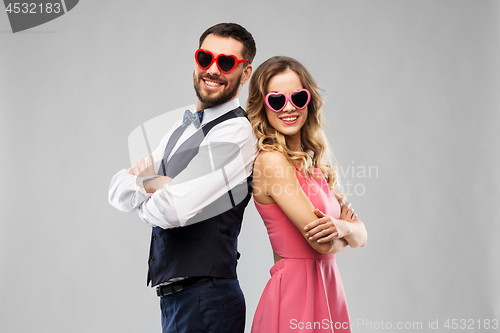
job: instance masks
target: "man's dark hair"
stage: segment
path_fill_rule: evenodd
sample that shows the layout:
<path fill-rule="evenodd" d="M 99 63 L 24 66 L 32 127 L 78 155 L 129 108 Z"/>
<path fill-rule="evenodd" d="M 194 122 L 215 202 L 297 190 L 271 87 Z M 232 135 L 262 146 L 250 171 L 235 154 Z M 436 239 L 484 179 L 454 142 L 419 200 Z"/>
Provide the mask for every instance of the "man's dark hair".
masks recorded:
<path fill-rule="evenodd" d="M 249 63 L 252 63 L 256 53 L 256 45 L 252 35 L 245 28 L 238 24 L 234 23 L 219 23 L 207 29 L 201 36 L 199 42 L 199 46 L 201 49 L 201 46 L 206 37 L 211 34 L 222 37 L 229 37 L 235 39 L 243 44 L 243 57 L 247 59 Z"/>

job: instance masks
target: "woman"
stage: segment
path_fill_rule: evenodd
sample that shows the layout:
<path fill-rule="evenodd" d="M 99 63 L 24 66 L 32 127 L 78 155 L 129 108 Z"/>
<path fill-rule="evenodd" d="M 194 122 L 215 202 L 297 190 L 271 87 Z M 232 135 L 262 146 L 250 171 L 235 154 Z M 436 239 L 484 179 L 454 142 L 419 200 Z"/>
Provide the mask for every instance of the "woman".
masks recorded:
<path fill-rule="evenodd" d="M 344 292 L 334 255 L 348 245 L 352 247 L 364 246 L 366 239 L 366 231 L 363 224 L 346 204 L 341 208 L 339 201 L 345 196 L 338 187 L 337 171 L 329 164 L 329 148 L 323 131 L 324 121 L 321 112 L 323 104 L 316 83 L 304 66 L 292 58 L 280 56 L 271 58 L 258 67 L 250 82 L 247 113 L 258 141 L 259 154 L 255 161 L 253 179 L 255 204 L 265 223 L 273 249 L 275 264 L 271 269 L 271 278 L 266 286 L 257 308 L 252 327 L 253 333 L 304 332 L 350 332 L 349 316 Z"/>

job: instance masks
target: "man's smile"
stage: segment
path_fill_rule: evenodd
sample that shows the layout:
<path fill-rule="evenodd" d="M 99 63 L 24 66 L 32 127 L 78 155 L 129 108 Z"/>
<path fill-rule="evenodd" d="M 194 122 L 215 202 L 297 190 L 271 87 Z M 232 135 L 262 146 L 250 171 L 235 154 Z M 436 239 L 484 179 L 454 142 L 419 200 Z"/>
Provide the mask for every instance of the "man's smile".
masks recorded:
<path fill-rule="evenodd" d="M 217 88 L 223 85 L 223 83 L 215 81 L 208 79 L 202 79 L 204 82 L 206 87 L 211 88 Z"/>

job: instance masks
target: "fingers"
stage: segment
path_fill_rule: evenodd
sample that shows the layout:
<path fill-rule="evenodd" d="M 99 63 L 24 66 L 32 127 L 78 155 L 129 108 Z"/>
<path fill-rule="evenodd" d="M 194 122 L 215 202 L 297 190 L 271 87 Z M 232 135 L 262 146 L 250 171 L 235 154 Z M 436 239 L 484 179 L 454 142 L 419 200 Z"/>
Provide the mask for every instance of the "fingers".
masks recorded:
<path fill-rule="evenodd" d="M 347 203 L 347 202 L 343 204 L 341 209 L 342 211 L 346 211 L 346 212 L 351 209 L 352 209 L 351 207 L 351 203 Z"/>
<path fill-rule="evenodd" d="M 321 231 L 330 227 L 331 226 L 329 223 L 329 219 L 325 218 L 323 218 L 315 221 L 318 221 L 317 225 L 311 228 L 306 234 L 307 237 L 311 236 Z"/>
<path fill-rule="evenodd" d="M 319 225 L 328 221 L 329 220 L 328 217 L 322 217 L 307 224 L 304 228 L 305 231 L 311 230 L 312 229 Z"/>
<path fill-rule="evenodd" d="M 316 241 L 319 243 L 323 243 L 331 241 L 338 238 L 338 232 L 334 232 L 327 236 L 319 239 Z"/>
<path fill-rule="evenodd" d="M 345 219 L 343 220 L 347 219 L 347 211 L 350 209 L 346 206 L 348 205 L 342 205 L 341 210 L 340 219 Z"/>
<path fill-rule="evenodd" d="M 354 214 L 354 210 L 350 208 L 347 212 L 348 221 L 351 222 L 355 220 L 353 218 Z"/>
<path fill-rule="evenodd" d="M 154 168 L 154 160 L 152 155 L 150 155 L 145 159 L 140 159 L 129 171 L 130 174 L 141 177 L 149 176 L 153 176 L 155 175 Z"/>
<path fill-rule="evenodd" d="M 336 228 L 334 224 L 331 220 L 328 219 L 321 224 L 307 232 L 306 237 L 310 240 L 316 240 L 322 237 L 324 237 L 332 233 L 336 232 Z"/>
<path fill-rule="evenodd" d="M 146 174 L 149 175 L 154 175 L 154 159 L 152 155 L 149 155 L 146 159 L 147 163 L 146 164 Z"/>
<path fill-rule="evenodd" d="M 355 209 L 351 208 L 351 203 L 346 203 L 342 206 L 341 210 L 340 219 L 346 221 L 350 222 L 354 222 L 357 218 L 357 216 L 354 212 L 354 210 Z"/>
<path fill-rule="evenodd" d="M 347 222 L 353 222 L 357 219 L 357 215 L 355 213 L 353 208 L 350 208 L 348 212 L 349 213 L 350 213 L 349 217 L 349 221 Z"/>
<path fill-rule="evenodd" d="M 327 216 L 324 213 L 317 208 L 315 208 L 314 211 L 315 215 L 319 217 L 319 218 Z"/>
<path fill-rule="evenodd" d="M 133 173 L 135 176 L 139 176 L 140 172 L 141 172 L 140 167 L 140 161 L 136 163 L 132 168 Z"/>
<path fill-rule="evenodd" d="M 137 175 L 136 172 L 136 170 L 134 169 L 137 165 L 137 163 L 135 164 L 130 168 L 129 173 L 132 175 Z"/>
<path fill-rule="evenodd" d="M 143 174 L 145 169 L 146 169 L 145 159 L 140 159 L 138 163 L 139 165 L 139 176 L 144 176 L 144 174 Z"/>

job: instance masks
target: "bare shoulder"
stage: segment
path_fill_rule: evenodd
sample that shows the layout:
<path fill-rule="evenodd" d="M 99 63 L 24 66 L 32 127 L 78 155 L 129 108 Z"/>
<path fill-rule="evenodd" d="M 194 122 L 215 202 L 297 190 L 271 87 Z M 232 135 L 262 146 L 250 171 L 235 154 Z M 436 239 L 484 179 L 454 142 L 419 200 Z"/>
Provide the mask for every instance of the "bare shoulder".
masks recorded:
<path fill-rule="evenodd" d="M 263 175 L 267 181 L 274 182 L 281 182 L 285 181 L 290 182 L 295 182 L 296 180 L 295 169 L 281 152 L 275 151 L 262 151 L 257 157 L 255 161 L 254 168 L 254 175 L 258 178 Z"/>
<path fill-rule="evenodd" d="M 254 164 L 258 164 L 260 166 L 272 166 L 270 167 L 279 166 L 286 167 L 291 166 L 287 159 L 286 158 L 283 154 L 277 151 L 262 151 L 257 157 Z"/>
<path fill-rule="evenodd" d="M 292 190 L 298 181 L 295 174 L 294 167 L 291 165 L 283 154 L 277 151 L 262 151 L 257 157 L 254 164 L 253 182 L 254 188 L 254 197 L 256 198 L 257 202 L 265 204 L 274 203 L 277 190 L 286 186 L 291 186 L 290 191 Z"/>

